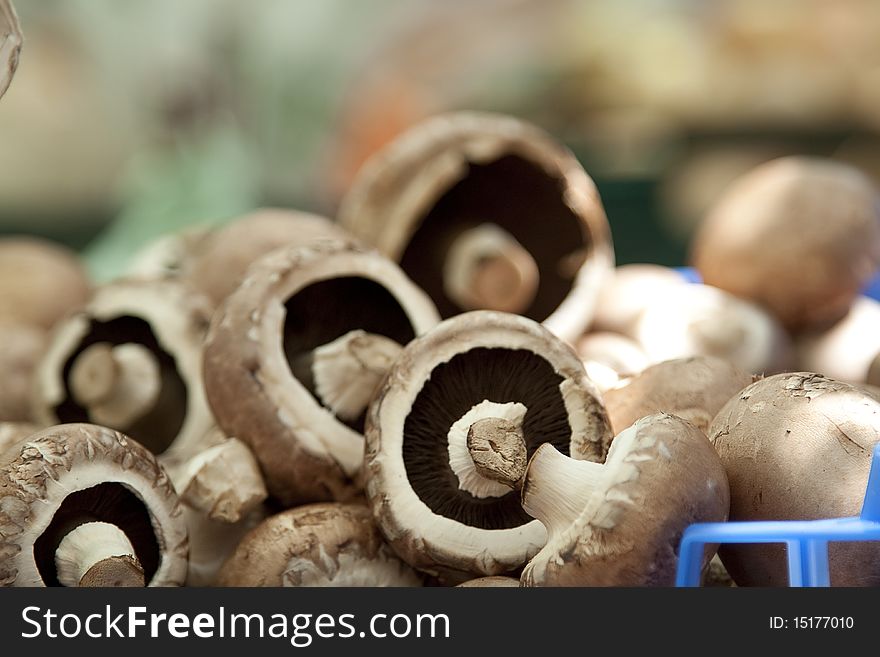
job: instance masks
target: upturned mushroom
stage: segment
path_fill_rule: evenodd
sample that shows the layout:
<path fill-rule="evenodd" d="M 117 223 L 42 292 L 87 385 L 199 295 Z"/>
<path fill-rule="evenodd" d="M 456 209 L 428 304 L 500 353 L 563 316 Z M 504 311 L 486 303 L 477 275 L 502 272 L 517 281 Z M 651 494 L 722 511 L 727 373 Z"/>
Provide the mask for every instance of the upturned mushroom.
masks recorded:
<path fill-rule="evenodd" d="M 85 303 L 90 295 L 90 282 L 75 254 L 55 243 L 32 237 L 7 237 L 0 240 L 0 321 L 50 329 L 61 319 Z"/>
<path fill-rule="evenodd" d="M 0 98 L 4 95 L 15 73 L 18 64 L 23 38 L 14 8 L 9 0 L 0 0 Z"/>
<path fill-rule="evenodd" d="M 852 383 L 865 383 L 880 386 L 880 312 L 880 303 L 867 297 L 859 297 L 845 317 L 824 332 L 803 334 L 796 343 L 798 367 L 804 371 L 819 372 L 827 377 Z"/>
<path fill-rule="evenodd" d="M 760 307 L 709 285 L 685 284 L 667 289 L 648 302 L 634 324 L 629 334 L 643 349 L 652 363 L 698 355 L 724 358 L 746 372 L 762 374 L 783 371 L 790 367 L 793 357 L 791 339 L 778 322 Z"/>
<path fill-rule="evenodd" d="M 663 413 L 642 418 L 614 438 L 604 464 L 568 458 L 548 443 L 538 448 L 529 462 L 522 484 L 522 505 L 528 514 L 539 519 L 549 532 L 546 544 L 525 566 L 520 580 L 524 586 L 670 586 L 675 578 L 678 545 L 681 535 L 690 523 L 726 520 L 729 503 L 728 485 L 723 466 L 704 433 L 683 419 Z"/>
<path fill-rule="evenodd" d="M 366 433 L 366 493 L 380 529 L 397 553 L 408 563 L 435 576 L 461 581 L 461 575 L 498 575 L 520 568 L 546 541 L 545 528 L 524 513 L 514 488 L 529 456 L 541 442 L 550 442 L 565 454 L 592 461 L 603 461 L 612 436 L 599 395 L 573 350 L 538 323 L 523 317 L 489 311 L 472 311 L 447 320 L 408 345 L 393 366 L 370 407 Z M 508 450 L 497 449 L 503 436 L 515 437 Z"/>
<path fill-rule="evenodd" d="M 437 115 L 406 132 L 366 162 L 341 205 L 339 215 L 341 225 L 397 262 L 412 280 L 430 295 L 444 318 L 475 308 L 519 313 L 540 322 L 565 339 L 574 340 L 583 332 L 591 318 L 598 291 L 614 263 L 610 232 L 596 187 L 572 153 L 537 128 L 507 116 L 467 112 Z"/>
<path fill-rule="evenodd" d="M 0 319 L 0 421 L 26 421 L 32 418 L 31 402 L 34 374 L 38 363 L 44 352 L 47 341 L 46 331 L 42 328 L 27 324 L 6 322 Z"/>
<path fill-rule="evenodd" d="M 690 422 L 706 434 L 715 416 L 728 401 L 754 380 L 752 376 L 741 371 L 727 361 L 712 357 L 694 357 L 667 361 L 649 367 L 622 386 L 606 392 L 602 398 L 613 430 L 619 432 L 634 424 L 640 418 L 660 412 L 676 415 Z"/>
<path fill-rule="evenodd" d="M 880 440 L 880 401 L 856 387 L 812 373 L 782 373 L 753 383 L 728 402 L 713 420 L 709 435 L 727 471 L 731 493 L 730 520 L 808 520 L 859 515 L 862 504 L 874 445 Z M 786 586 L 788 579 L 784 545 L 723 545 L 718 553 L 738 586 Z M 880 586 L 880 544 L 865 542 L 860 543 L 832 543 L 829 547 L 830 582 L 835 586 Z"/>
<path fill-rule="evenodd" d="M 588 376 L 603 393 L 624 383 L 627 378 L 637 375 L 650 364 L 647 356 L 637 342 L 625 336 L 609 332 L 593 332 L 582 336 L 576 343 L 576 351 L 583 362 Z"/>
<path fill-rule="evenodd" d="M 206 344 L 204 369 L 207 396 L 220 428 L 250 445 L 261 466 L 269 492 L 285 506 L 314 501 L 346 501 L 360 494 L 363 457 L 363 420 L 369 400 L 402 346 L 437 323 L 439 317 L 429 299 L 390 260 L 345 241 L 322 241 L 310 247 L 286 247 L 255 262 L 244 282 L 215 314 Z"/>
<path fill-rule="evenodd" d="M 520 587 L 520 581 L 516 578 L 504 576 L 488 576 L 469 580 L 457 585 L 460 588 L 503 588 Z"/>
<path fill-rule="evenodd" d="M 18 446 L 18 454 L 0 468 L 0 563 L 0 586 L 172 586 L 182 584 L 187 572 L 187 534 L 178 500 L 171 483 L 153 455 L 138 443 L 110 429 L 86 424 L 70 424 L 52 427 L 32 435 Z"/>
<path fill-rule="evenodd" d="M 114 282 L 98 289 L 88 304 L 57 327 L 48 349 L 37 370 L 33 404 L 35 418 L 46 425 L 71 422 L 93 422 L 124 432 L 164 459 L 176 453 L 192 453 L 214 423 L 201 386 L 202 344 L 210 317 L 210 308 L 206 301 L 181 283 L 172 280 L 138 281 Z"/>
<path fill-rule="evenodd" d="M 219 582 L 220 586 L 319 587 L 413 587 L 422 585 L 419 575 L 397 557 L 384 542 L 367 507 L 359 504 L 319 503 L 295 508 L 268 518 L 246 536 L 222 568 Z"/>
<path fill-rule="evenodd" d="M 801 157 L 785 157 L 763 164 L 734 182 L 710 212 L 698 231 L 693 245 L 692 260 L 705 282 L 763 306 L 773 314 L 791 331 L 826 328 L 844 316 L 859 292 L 880 265 L 880 198 L 872 181 L 860 171 L 848 165 L 820 159 Z"/>

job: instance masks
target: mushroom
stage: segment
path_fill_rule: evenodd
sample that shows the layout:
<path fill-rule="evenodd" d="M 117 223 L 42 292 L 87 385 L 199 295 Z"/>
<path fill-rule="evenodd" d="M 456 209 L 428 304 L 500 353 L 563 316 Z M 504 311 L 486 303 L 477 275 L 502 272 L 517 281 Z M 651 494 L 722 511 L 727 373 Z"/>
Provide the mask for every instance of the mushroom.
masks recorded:
<path fill-rule="evenodd" d="M 26 421 L 32 419 L 31 400 L 34 374 L 38 361 L 42 357 L 48 337 L 44 329 L 29 324 L 15 323 L 0 320 L 0 421 Z"/>
<path fill-rule="evenodd" d="M 762 305 L 773 314 L 792 332 L 827 327 L 844 316 L 860 291 L 880 265 L 880 198 L 874 184 L 860 171 L 848 165 L 821 159 L 801 157 L 784 157 L 761 165 L 734 182 L 710 212 L 698 231 L 693 244 L 692 260 L 706 283 Z"/>
<path fill-rule="evenodd" d="M 645 308 L 652 300 L 665 297 L 671 289 L 684 286 L 688 283 L 680 273 L 670 268 L 653 264 L 634 263 L 616 267 L 599 293 L 597 303 L 590 330 L 596 332 L 610 332 L 628 335 L 632 333 L 634 325 Z"/>
<path fill-rule="evenodd" d="M 249 444 L 260 464 L 269 492 L 285 506 L 314 501 L 346 501 L 360 494 L 363 457 L 363 420 L 370 397 L 401 347 L 439 321 L 430 300 L 391 261 L 346 241 L 320 241 L 309 247 L 286 247 L 257 261 L 245 280 L 215 314 L 205 347 L 205 382 L 208 399 L 221 429 Z"/>
<path fill-rule="evenodd" d="M 363 168 L 340 206 L 339 223 L 398 263 L 412 280 L 430 295 L 444 318 L 473 308 L 514 312 L 542 322 L 564 339 L 575 340 L 589 324 L 601 283 L 614 264 L 609 227 L 595 185 L 571 153 L 538 128 L 507 116 L 469 112 L 460 112 L 434 117 L 409 130 L 371 158 Z"/>
<path fill-rule="evenodd" d="M 810 520 L 858 515 L 863 501 L 874 445 L 880 440 L 880 400 L 851 385 L 808 372 L 783 373 L 754 382 L 723 406 L 711 425 L 709 435 L 727 471 L 731 493 L 730 520 Z M 784 545 L 743 545 L 723 545 L 718 553 L 738 586 L 785 586 L 789 580 Z M 880 586 L 880 544 L 864 543 L 834 543 L 829 546 L 829 563 L 833 586 Z"/>
<path fill-rule="evenodd" d="M 619 432 L 632 425 L 640 418 L 660 412 L 670 413 L 690 422 L 705 434 L 718 411 L 741 390 L 752 383 L 754 377 L 741 371 L 727 361 L 718 358 L 701 356 L 667 361 L 649 367 L 622 386 L 606 392 L 602 398 L 613 430 Z"/>
<path fill-rule="evenodd" d="M 90 283 L 81 265 L 73 253 L 61 246 L 45 240 L 31 237 L 7 237 L 0 239 L 0 321 L 21 324 L 50 329 L 62 318 L 85 303 L 90 293 Z"/>
<path fill-rule="evenodd" d="M 549 443 L 538 448 L 529 462 L 522 484 L 522 507 L 548 529 L 548 543 L 525 565 L 520 582 L 526 586 L 668 586 L 674 584 L 679 538 L 689 524 L 696 522 L 723 521 L 727 517 L 729 501 L 728 483 L 721 463 L 704 433 L 682 418 L 663 413 L 645 417 L 615 436 L 604 464 L 567 458 Z M 711 554 L 704 557 L 707 565 Z"/>
<path fill-rule="evenodd" d="M 210 309 L 206 301 L 181 283 L 173 280 L 137 281 L 117 281 L 99 288 L 85 307 L 58 326 L 35 376 L 34 412 L 37 419 L 47 425 L 66 422 L 94 422 L 125 432 L 164 460 L 174 454 L 194 452 L 213 423 L 202 386 L 202 343 L 209 321 Z"/>
<path fill-rule="evenodd" d="M 625 336 L 608 332 L 593 332 L 583 336 L 576 342 L 576 351 L 583 362 L 588 376 L 603 393 L 622 384 L 627 377 L 633 376 L 645 369 L 649 365 L 648 357 L 636 342 Z"/>
<path fill-rule="evenodd" d="M 202 292 L 215 304 L 219 304 L 238 287 L 251 264 L 262 256 L 278 248 L 286 246 L 304 246 L 322 239 L 349 239 L 346 231 L 326 218 L 308 213 L 285 209 L 263 208 L 245 215 L 220 228 L 211 231 L 199 242 L 185 271 L 185 278 L 193 288 Z"/>
<path fill-rule="evenodd" d="M 491 588 L 498 587 L 502 588 L 511 587 L 520 587 L 520 581 L 516 578 L 504 576 L 488 576 L 469 580 L 457 585 L 460 588 Z"/>
<path fill-rule="evenodd" d="M 668 289 L 648 302 L 629 333 L 641 346 L 652 363 L 696 355 L 715 356 L 728 360 L 744 371 L 755 373 L 774 373 L 788 369 L 793 355 L 790 338 L 775 319 L 759 307 L 714 287 L 698 284 L 687 284 Z"/>
<path fill-rule="evenodd" d="M 9 0 L 0 0 L 0 98 L 4 95 L 15 73 L 18 64 L 23 38 L 14 8 Z"/>
<path fill-rule="evenodd" d="M 110 429 L 88 424 L 67 424 L 39 431 L 20 444 L 18 455 L 0 468 L 0 561 L 0 585 L 27 586 L 172 586 L 183 584 L 187 565 L 187 534 L 178 500 L 171 483 L 153 455 L 140 444 Z"/>
<path fill-rule="evenodd" d="M 397 553 L 411 565 L 432 575 L 456 579 L 456 574 L 497 575 L 517 569 L 541 548 L 547 536 L 540 523 L 528 519 L 511 487 L 524 469 L 527 455 L 546 440 L 567 454 L 593 461 L 603 460 L 612 436 L 599 396 L 574 351 L 538 323 L 523 317 L 489 311 L 472 311 L 447 320 L 408 345 L 392 367 L 370 407 L 366 432 L 366 493 L 380 529 Z M 499 452 L 494 448 L 502 435 L 516 437 L 510 450 Z M 500 474 L 487 477 L 496 468 Z"/>
<path fill-rule="evenodd" d="M 317 503 L 288 510 L 267 519 L 248 534 L 222 568 L 219 582 L 220 586 L 245 586 L 336 587 L 421 586 L 420 577 L 388 548 L 375 526 L 369 509 L 361 504 Z"/>
<path fill-rule="evenodd" d="M 880 303 L 867 297 L 858 297 L 846 316 L 825 332 L 803 334 L 797 342 L 797 360 L 799 368 L 805 371 L 819 372 L 831 378 L 854 383 L 880 384 L 880 309 Z"/>

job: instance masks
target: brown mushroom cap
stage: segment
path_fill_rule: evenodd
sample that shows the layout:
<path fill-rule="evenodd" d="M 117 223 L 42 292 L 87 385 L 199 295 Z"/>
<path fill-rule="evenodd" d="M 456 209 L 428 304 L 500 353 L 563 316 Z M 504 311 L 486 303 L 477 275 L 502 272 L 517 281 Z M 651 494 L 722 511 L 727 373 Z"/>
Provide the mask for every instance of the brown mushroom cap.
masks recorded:
<path fill-rule="evenodd" d="M 797 341 L 797 363 L 800 370 L 820 373 L 831 378 L 852 383 L 880 383 L 880 371 L 874 364 L 880 361 L 880 303 L 867 297 L 859 297 L 845 317 L 824 332 L 804 334 Z"/>
<path fill-rule="evenodd" d="M 32 325 L 0 321 L 0 421 L 26 421 L 32 419 L 31 401 L 34 373 L 38 363 L 44 352 L 47 340 L 47 336 L 44 329 Z"/>
<path fill-rule="evenodd" d="M 0 0 L 0 98 L 5 94 L 17 67 L 23 38 L 14 8 L 8 0 Z"/>
<path fill-rule="evenodd" d="M 29 586 L 58 585 L 54 556 L 60 542 L 72 528 L 86 522 L 99 521 L 111 523 L 122 529 L 133 545 L 149 586 L 170 586 L 183 584 L 187 566 L 187 535 L 180 506 L 170 481 L 151 453 L 136 442 L 115 431 L 93 425 L 69 424 L 49 428 L 31 436 L 21 446 L 18 456 L 0 469 L 0 547 L 0 585 Z"/>
<path fill-rule="evenodd" d="M 478 306 L 464 306 L 450 295 L 448 266 L 460 239 L 475 229 L 493 227 L 502 229 L 507 237 L 506 257 L 496 259 L 510 282 L 520 272 L 519 286 L 532 285 L 526 271 L 536 266 L 539 282 L 533 294 L 518 295 L 520 308 L 492 306 L 496 310 L 514 310 L 532 319 L 545 322 L 550 330 L 566 339 L 574 340 L 589 324 L 600 285 L 614 264 L 610 232 L 596 187 L 572 153 L 537 128 L 507 116 L 467 112 L 436 116 L 409 130 L 371 158 L 361 170 L 339 209 L 339 219 L 344 227 L 399 263 L 406 273 L 431 296 L 444 318 Z M 524 258 L 534 261 L 527 268 L 518 263 Z"/>
<path fill-rule="evenodd" d="M 310 387 L 308 367 L 304 373 L 297 365 L 303 357 L 357 329 L 383 336 L 402 346 L 431 327 L 439 320 L 430 300 L 391 262 L 376 253 L 358 248 L 351 242 L 327 241 L 301 248 L 284 248 L 259 260 L 249 271 L 248 277 L 215 314 L 205 349 L 205 382 L 209 401 L 222 430 L 248 443 L 261 465 L 269 492 L 285 505 L 324 500 L 345 501 L 359 494 L 363 454 L 362 417 L 348 422 L 336 416 Z"/>
<path fill-rule="evenodd" d="M 635 263 L 616 267 L 599 294 L 595 312 L 590 327 L 591 331 L 630 334 L 637 320 L 648 304 L 656 298 L 665 296 L 671 289 L 688 285 L 687 281 L 677 272 L 670 268 L 652 264 Z"/>
<path fill-rule="evenodd" d="M 326 218 L 308 213 L 291 210 L 272 208 L 262 208 L 235 220 L 223 227 L 209 233 L 199 242 L 185 271 L 186 279 L 194 289 L 201 291 L 216 304 L 220 303 L 239 286 L 251 264 L 261 257 L 278 248 L 286 246 L 304 246 L 321 239 L 348 239 L 346 231 Z"/>
<path fill-rule="evenodd" d="M 381 531 L 398 554 L 410 564 L 431 574 L 455 573 L 502 574 L 518 568 L 541 547 L 546 537 L 542 527 L 523 513 L 516 492 L 477 474 L 466 449 L 454 441 L 468 433 L 467 426 L 483 417 L 502 417 L 505 412 L 520 428 L 529 454 L 545 440 L 581 459 L 603 460 L 612 436 L 599 396 L 574 352 L 542 326 L 523 317 L 488 311 L 474 311 L 446 320 L 425 335 L 409 344 L 395 363 L 370 407 L 366 435 L 366 492 Z"/>
<path fill-rule="evenodd" d="M 8 322 L 33 325 L 48 329 L 55 325 L 60 319 L 86 302 L 90 293 L 90 284 L 85 271 L 73 252 L 55 243 L 32 237 L 7 237 L 0 240 L 0 320 Z"/>
<path fill-rule="evenodd" d="M 132 349 L 151 366 L 148 370 L 156 376 L 127 381 L 135 394 L 141 385 L 155 385 L 156 395 L 121 426 L 112 427 L 124 432 L 164 459 L 176 452 L 189 452 L 196 448 L 213 423 L 202 385 L 202 344 L 210 319 L 210 307 L 204 299 L 180 282 L 169 280 L 118 281 L 99 288 L 86 306 L 57 327 L 53 334 L 49 348 L 37 369 L 33 403 L 35 418 L 47 425 L 63 422 L 98 422 L 91 415 L 93 410 L 74 394 L 73 379 L 79 363 L 96 348 Z M 120 391 L 120 382 L 111 379 L 107 389 L 111 395 Z M 122 398 L 117 405 L 124 409 L 130 401 Z"/>
<path fill-rule="evenodd" d="M 731 492 L 730 520 L 808 520 L 859 515 L 862 504 L 874 445 L 880 440 L 880 401 L 858 388 L 814 374 L 801 372 L 779 374 L 753 383 L 728 402 L 712 422 L 709 434 L 728 474 Z M 718 553 L 738 586 L 785 586 L 788 580 L 784 546 L 779 545 L 741 546 L 724 544 Z M 836 586 L 880 585 L 880 546 L 876 543 L 832 543 L 829 548 L 831 583 Z"/>
<path fill-rule="evenodd" d="M 492 588 L 499 587 L 503 588 L 512 587 L 520 587 L 520 581 L 515 578 L 504 576 L 488 576 L 469 580 L 457 585 L 460 588 L 479 588 L 488 587 Z"/>
<path fill-rule="evenodd" d="M 717 358 L 701 356 L 667 361 L 649 367 L 620 387 L 606 392 L 603 398 L 613 431 L 620 432 L 632 425 L 640 418 L 660 412 L 672 414 L 687 420 L 706 434 L 713 419 L 721 408 L 742 389 L 753 382 L 753 377 L 739 370 L 727 361 Z"/>
<path fill-rule="evenodd" d="M 367 507 L 359 504 L 319 503 L 291 509 L 271 517 L 250 531 L 221 569 L 218 583 L 222 586 L 284 586 L 301 587 L 324 586 L 421 586 L 421 579 L 411 568 L 401 561 L 383 541 Z"/>
<path fill-rule="evenodd" d="M 876 187 L 862 172 L 850 166 L 825 160 L 800 157 L 785 157 L 761 165 L 735 182 L 714 207 L 696 235 L 691 258 L 705 282 L 764 306 L 792 331 L 829 325 L 844 316 L 859 291 L 880 265 L 880 203 Z"/>
<path fill-rule="evenodd" d="M 668 414 L 646 416 L 614 438 L 605 463 L 600 464 L 566 458 L 550 445 L 542 445 L 531 458 L 522 491 L 523 508 L 546 526 L 549 535 L 546 545 L 525 567 L 520 581 L 526 586 L 669 586 L 674 582 L 679 541 L 685 528 L 693 523 L 726 520 L 729 502 L 728 483 L 721 463 L 704 433 L 685 420 Z"/>

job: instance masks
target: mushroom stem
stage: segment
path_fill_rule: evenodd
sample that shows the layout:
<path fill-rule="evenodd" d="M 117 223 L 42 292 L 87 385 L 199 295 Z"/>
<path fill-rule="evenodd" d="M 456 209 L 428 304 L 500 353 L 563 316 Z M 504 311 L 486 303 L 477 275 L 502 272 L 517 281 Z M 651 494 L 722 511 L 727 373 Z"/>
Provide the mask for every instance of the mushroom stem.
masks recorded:
<path fill-rule="evenodd" d="M 143 587 L 145 583 L 144 571 L 137 558 L 133 547 L 124 532 L 114 525 L 103 522 L 89 522 L 80 525 L 63 538 L 55 552 L 55 561 L 58 580 L 63 586 L 80 587 Z"/>
<path fill-rule="evenodd" d="M 314 389 L 321 402 L 343 421 L 354 421 L 363 413 L 384 376 L 403 348 L 398 343 L 382 335 L 369 333 L 359 329 L 350 331 L 333 341 L 317 348 L 303 358 L 311 359 L 310 368 L 314 383 Z"/>
<path fill-rule="evenodd" d="M 567 527 L 582 514 L 590 499 L 599 489 L 607 471 L 603 464 L 573 459 L 564 455 L 548 443 L 543 443 L 534 453 L 528 463 L 522 486 L 522 507 L 529 515 L 541 521 L 552 535 L 557 528 L 561 529 Z"/>
<path fill-rule="evenodd" d="M 513 489 L 520 487 L 527 463 L 527 453 L 521 426 L 505 418 L 491 417 L 476 421 L 469 427 L 467 435 L 467 446 L 476 470 L 479 475 L 503 484 Z"/>
<path fill-rule="evenodd" d="M 540 279 L 538 267 L 530 253 L 510 234 L 495 224 L 484 223 L 460 234 L 449 249 L 443 271 L 444 289 L 449 298 L 466 310 L 485 309 L 517 313 L 525 311 L 534 300 Z"/>
<path fill-rule="evenodd" d="M 153 408 L 158 398 L 161 385 L 159 366 L 151 350 L 135 342 L 118 345 L 102 342 L 89 346 L 76 359 L 70 372 L 69 383 L 74 400 L 79 404 L 87 408 L 90 417 L 95 423 L 119 429 L 127 428 Z"/>

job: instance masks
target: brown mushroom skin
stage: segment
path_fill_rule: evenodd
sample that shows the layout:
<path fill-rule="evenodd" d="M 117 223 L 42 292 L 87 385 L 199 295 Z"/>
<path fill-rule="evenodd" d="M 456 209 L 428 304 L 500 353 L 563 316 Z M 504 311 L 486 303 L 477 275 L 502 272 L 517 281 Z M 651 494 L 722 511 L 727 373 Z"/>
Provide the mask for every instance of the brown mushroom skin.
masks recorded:
<path fill-rule="evenodd" d="M 46 332 L 43 328 L 28 324 L 4 322 L 0 319 L 0 422 L 32 420 L 31 399 L 34 375 L 38 362 L 42 358 L 47 342 Z"/>
<path fill-rule="evenodd" d="M 711 211 L 695 237 L 692 260 L 706 284 L 715 286 L 764 306 L 791 331 L 826 327 L 844 316 L 858 293 L 880 265 L 880 202 L 876 188 L 868 177 L 851 166 L 825 160 L 801 157 L 785 157 L 761 165 L 733 183 Z"/>
<path fill-rule="evenodd" d="M 361 504 L 317 503 L 288 510 L 268 518 L 248 533 L 220 570 L 217 584 L 221 586 L 252 587 L 304 586 L 302 574 L 289 567 L 291 560 L 298 559 L 315 564 L 329 575 L 335 574 L 335 569 L 345 568 L 339 557 L 342 551 L 352 552 L 357 559 L 369 560 L 384 559 L 397 560 L 377 530 L 368 507 Z M 410 572 L 405 564 L 399 562 L 403 573 Z M 417 576 L 411 573 L 414 582 Z"/>
<path fill-rule="evenodd" d="M 687 420 L 706 434 L 714 417 L 727 401 L 754 380 L 752 376 L 742 372 L 726 361 L 715 357 L 698 356 L 689 358 L 666 361 L 649 367 L 621 387 L 607 391 L 603 397 L 607 413 L 613 429 L 617 433 L 632 425 L 639 418 L 659 412 L 666 412 Z"/>
<path fill-rule="evenodd" d="M 709 435 L 727 471 L 731 490 L 731 520 L 808 520 L 859 515 L 862 503 L 874 444 L 880 440 L 880 402 L 858 388 L 811 373 L 782 373 L 753 383 L 728 402 L 713 421 Z M 719 551 L 723 562 L 738 586 L 787 586 L 788 578 L 784 546 L 774 545 L 722 545 Z M 880 546 L 876 543 L 829 544 L 830 579 L 833 586 L 875 586 L 880 584 Z"/>
<path fill-rule="evenodd" d="M 520 581 L 512 577 L 502 576 L 488 576 L 469 580 L 457 585 L 456 588 L 507 588 L 520 587 Z"/>

